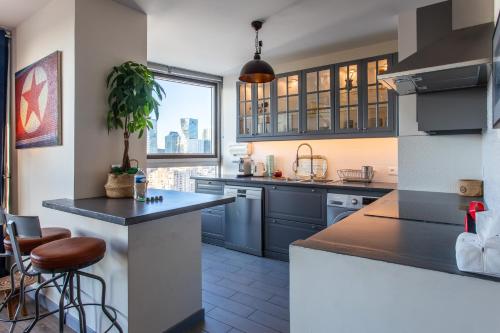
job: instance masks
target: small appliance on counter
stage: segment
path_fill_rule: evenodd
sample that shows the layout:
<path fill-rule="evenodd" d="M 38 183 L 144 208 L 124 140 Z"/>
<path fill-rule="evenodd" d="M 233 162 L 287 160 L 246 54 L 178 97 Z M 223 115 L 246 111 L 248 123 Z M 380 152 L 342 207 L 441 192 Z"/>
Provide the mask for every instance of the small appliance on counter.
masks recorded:
<path fill-rule="evenodd" d="M 239 167 L 237 177 L 249 177 L 253 176 L 252 169 L 253 171 L 253 162 L 251 158 L 249 157 L 241 157 L 239 161 Z"/>
<path fill-rule="evenodd" d="M 256 162 L 254 165 L 253 172 L 253 176 L 258 177 L 263 177 L 267 175 L 267 170 L 265 164 L 262 162 Z"/>
<path fill-rule="evenodd" d="M 241 144 L 234 144 L 230 145 L 228 149 L 229 153 L 232 157 L 232 162 L 238 165 L 238 172 L 237 177 L 248 177 L 252 176 L 253 166 L 253 162 L 250 157 L 252 153 L 252 145 L 249 143 L 245 143 Z"/>

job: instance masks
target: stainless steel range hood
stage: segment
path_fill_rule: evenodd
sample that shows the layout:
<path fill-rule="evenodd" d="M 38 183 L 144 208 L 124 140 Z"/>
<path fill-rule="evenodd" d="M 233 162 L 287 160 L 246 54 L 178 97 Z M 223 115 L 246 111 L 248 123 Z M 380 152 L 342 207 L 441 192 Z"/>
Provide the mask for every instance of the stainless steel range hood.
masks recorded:
<path fill-rule="evenodd" d="M 378 76 L 379 80 L 390 89 L 394 89 L 400 95 L 404 95 L 473 87 L 486 85 L 489 67 L 491 63 L 491 42 L 494 26 L 493 22 L 461 29 L 453 30 L 445 36 L 425 46 L 413 54 L 392 67 L 388 72 Z"/>

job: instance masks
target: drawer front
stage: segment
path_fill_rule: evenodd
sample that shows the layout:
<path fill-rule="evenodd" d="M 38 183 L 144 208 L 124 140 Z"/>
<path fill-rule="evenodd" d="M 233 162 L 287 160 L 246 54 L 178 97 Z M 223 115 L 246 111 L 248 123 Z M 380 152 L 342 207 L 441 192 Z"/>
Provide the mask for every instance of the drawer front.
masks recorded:
<path fill-rule="evenodd" d="M 265 238 L 265 250 L 284 254 L 288 255 L 289 251 L 289 245 L 297 240 L 305 239 L 324 229 L 324 227 L 316 225 L 276 219 L 266 219 Z"/>
<path fill-rule="evenodd" d="M 268 186 L 266 193 L 266 216 L 274 218 L 316 224 L 326 226 L 326 190 L 314 188 L 283 186 Z"/>
<path fill-rule="evenodd" d="M 195 187 L 195 191 L 198 193 L 213 194 L 222 195 L 224 192 L 224 182 L 205 180 L 196 180 Z"/>
<path fill-rule="evenodd" d="M 215 238 L 220 239 L 224 239 L 224 232 L 225 216 L 223 211 L 212 209 L 204 209 L 201 214 L 202 226 L 202 230 L 203 236 Z"/>

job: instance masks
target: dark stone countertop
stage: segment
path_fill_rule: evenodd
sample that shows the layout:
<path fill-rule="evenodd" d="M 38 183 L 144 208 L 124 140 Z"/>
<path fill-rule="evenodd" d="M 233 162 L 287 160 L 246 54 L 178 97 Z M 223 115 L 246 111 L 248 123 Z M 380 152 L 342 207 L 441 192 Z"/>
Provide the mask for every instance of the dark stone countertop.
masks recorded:
<path fill-rule="evenodd" d="M 281 185 L 305 187 L 312 187 L 330 189 L 362 190 L 369 191 L 389 192 L 397 188 L 397 184 L 395 183 L 380 182 L 362 183 L 357 183 L 353 182 L 349 183 L 344 183 L 338 180 L 325 183 L 323 182 L 301 182 L 294 180 L 287 180 L 287 178 L 259 177 L 238 177 L 234 175 L 225 175 L 218 177 L 193 176 L 190 178 L 198 180 L 218 181 L 234 183 L 243 183 L 256 185 Z"/>
<path fill-rule="evenodd" d="M 43 201 L 42 205 L 47 208 L 53 209 L 100 220 L 125 226 L 149 221 L 166 217 L 178 215 L 211 207 L 234 202 L 234 198 L 217 195 L 201 194 L 195 193 L 164 190 L 150 189 L 147 195 L 163 195 L 163 201 L 151 203 L 138 202 L 131 198 L 123 199 L 111 199 L 104 197 L 71 200 L 73 199 L 60 199 Z"/>
<path fill-rule="evenodd" d="M 499 278 L 459 271 L 456 264 L 455 247 L 457 236 L 464 231 L 463 220 L 468 202 L 474 200 L 481 200 L 481 198 L 466 198 L 455 194 L 430 192 L 396 190 L 386 195 L 372 204 L 305 240 L 296 241 L 292 245 L 313 249 L 360 257 L 454 274 L 479 278 L 500 282 Z M 366 215 L 375 213 L 376 216 Z"/>

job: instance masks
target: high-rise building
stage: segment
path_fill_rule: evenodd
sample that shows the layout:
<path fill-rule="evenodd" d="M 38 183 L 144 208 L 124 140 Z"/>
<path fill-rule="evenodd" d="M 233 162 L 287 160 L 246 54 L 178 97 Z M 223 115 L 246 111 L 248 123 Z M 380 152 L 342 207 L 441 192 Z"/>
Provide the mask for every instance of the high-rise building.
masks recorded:
<path fill-rule="evenodd" d="M 180 136 L 178 132 L 172 131 L 166 136 L 165 137 L 165 153 L 179 153 L 180 151 Z"/>
<path fill-rule="evenodd" d="M 198 151 L 192 151 L 191 148 L 193 147 L 192 140 L 198 139 L 198 119 L 190 118 L 180 118 L 181 126 L 181 132 L 182 130 L 181 137 L 181 152 L 186 153 L 195 153 Z"/>
<path fill-rule="evenodd" d="M 202 130 L 202 144 L 203 146 L 201 151 L 199 152 L 207 154 L 210 153 L 211 153 L 211 137 L 210 130 L 206 128 Z"/>
<path fill-rule="evenodd" d="M 147 148 L 148 153 L 156 153 L 158 152 L 157 131 L 157 119 L 153 118 L 154 119 L 151 119 L 153 126 L 152 128 L 147 130 Z"/>
<path fill-rule="evenodd" d="M 181 118 L 181 129 L 183 133 L 183 134 L 187 140 L 192 139 L 198 139 L 198 119 L 188 118 Z"/>
<path fill-rule="evenodd" d="M 210 130 L 206 128 L 204 130 L 203 128 L 202 135 L 202 139 L 205 140 L 210 140 Z"/>

